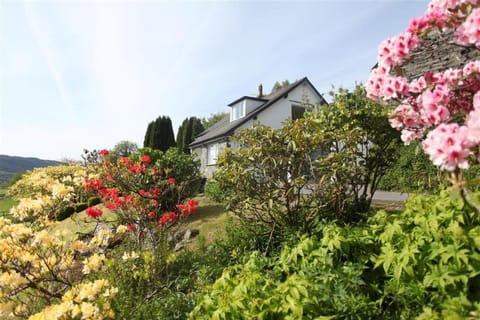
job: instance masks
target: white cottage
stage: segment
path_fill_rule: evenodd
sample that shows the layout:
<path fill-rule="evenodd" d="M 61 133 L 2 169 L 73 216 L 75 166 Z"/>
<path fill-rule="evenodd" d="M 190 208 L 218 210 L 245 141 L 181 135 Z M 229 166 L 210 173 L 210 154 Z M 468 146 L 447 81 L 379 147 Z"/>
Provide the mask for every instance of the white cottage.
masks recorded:
<path fill-rule="evenodd" d="M 307 108 L 320 105 L 326 104 L 326 101 L 306 77 L 268 95 L 263 95 L 262 88 L 260 84 L 258 96 L 254 97 L 248 96 L 244 96 L 237 99 L 229 104 L 230 112 L 226 117 L 200 134 L 189 146 L 192 151 L 200 160 L 202 173 L 209 179 L 216 170 L 216 162 L 218 153 L 231 143 L 230 138 L 236 130 L 243 128 L 252 128 L 256 122 L 258 123 L 276 128 L 280 128 L 283 121 L 289 118 L 294 119 L 302 117 Z"/>

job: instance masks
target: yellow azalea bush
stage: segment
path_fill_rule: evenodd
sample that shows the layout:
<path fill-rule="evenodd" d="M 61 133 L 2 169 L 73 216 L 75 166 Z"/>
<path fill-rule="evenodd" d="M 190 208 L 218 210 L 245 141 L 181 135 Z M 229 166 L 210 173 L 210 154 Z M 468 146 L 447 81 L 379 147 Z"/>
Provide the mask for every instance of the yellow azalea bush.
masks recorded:
<path fill-rule="evenodd" d="M 34 319 L 76 318 L 87 319 L 104 319 L 113 318 L 112 311 L 108 303 L 107 297 L 114 295 L 115 289 L 109 287 L 106 280 L 98 280 L 92 283 L 82 283 L 87 275 L 96 272 L 102 268 L 105 257 L 103 252 L 113 234 L 107 230 L 100 230 L 88 244 L 79 240 L 65 240 L 70 238 L 66 231 L 59 231 L 53 234 L 48 229 L 36 230 L 22 223 L 12 223 L 10 219 L 0 218 L 0 319 L 27 318 L 35 314 Z M 60 316 L 53 318 L 53 314 Z M 105 299 L 96 299 L 101 296 Z"/>
<path fill-rule="evenodd" d="M 81 283 L 65 293 L 62 298 L 60 303 L 49 306 L 44 309 L 40 312 L 30 317 L 29 320 L 66 319 L 83 319 L 87 320 L 106 319 L 114 319 L 114 314 L 109 301 L 116 295 L 117 289 L 110 287 L 107 280 L 101 279 L 93 282 Z"/>
<path fill-rule="evenodd" d="M 27 173 L 8 190 L 9 195 L 19 200 L 19 204 L 10 210 L 13 217 L 22 221 L 34 219 L 36 223 L 44 224 L 48 222 L 48 217 L 57 214 L 60 209 L 70 204 L 82 201 L 86 201 L 89 193 L 85 191 L 85 180 L 95 178 L 98 176 L 95 172 L 95 166 L 84 166 L 74 164 L 70 165 L 62 165 L 43 168 L 37 168 L 32 171 Z"/>

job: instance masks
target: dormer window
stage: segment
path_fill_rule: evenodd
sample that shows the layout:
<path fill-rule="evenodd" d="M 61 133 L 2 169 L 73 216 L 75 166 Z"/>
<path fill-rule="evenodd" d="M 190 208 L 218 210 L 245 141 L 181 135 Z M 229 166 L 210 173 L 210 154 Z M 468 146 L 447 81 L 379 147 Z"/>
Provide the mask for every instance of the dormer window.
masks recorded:
<path fill-rule="evenodd" d="M 230 121 L 234 121 L 241 118 L 245 116 L 245 100 L 243 100 L 236 104 L 231 107 Z"/>

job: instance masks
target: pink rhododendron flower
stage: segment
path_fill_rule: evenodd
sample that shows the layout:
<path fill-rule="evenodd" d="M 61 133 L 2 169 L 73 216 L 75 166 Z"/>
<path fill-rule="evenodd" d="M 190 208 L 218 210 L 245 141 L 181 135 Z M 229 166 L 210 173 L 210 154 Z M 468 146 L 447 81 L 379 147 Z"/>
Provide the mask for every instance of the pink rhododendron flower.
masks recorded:
<path fill-rule="evenodd" d="M 459 43 L 464 45 L 471 44 L 476 44 L 480 49 L 480 8 L 474 8 L 463 24 L 458 27 L 456 34 L 456 38 Z"/>
<path fill-rule="evenodd" d="M 466 124 L 466 136 L 470 144 L 475 145 L 479 144 L 480 142 L 480 108 L 474 108 L 476 109 L 469 113 Z"/>
<path fill-rule="evenodd" d="M 467 140 L 464 129 L 454 122 L 453 124 L 441 124 L 429 133 L 423 144 L 423 148 L 435 165 L 439 166 L 443 169 L 449 171 L 453 171 L 458 167 L 466 170 L 469 166 L 467 158 L 472 153 L 469 149 L 470 145 Z"/>

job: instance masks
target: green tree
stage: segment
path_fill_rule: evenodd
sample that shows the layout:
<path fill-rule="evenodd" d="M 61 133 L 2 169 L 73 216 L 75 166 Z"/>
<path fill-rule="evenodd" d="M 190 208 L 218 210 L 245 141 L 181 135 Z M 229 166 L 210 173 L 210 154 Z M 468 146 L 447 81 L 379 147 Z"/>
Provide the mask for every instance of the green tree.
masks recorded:
<path fill-rule="evenodd" d="M 208 117 L 205 117 L 201 119 L 201 123 L 203 126 L 205 130 L 211 127 L 218 122 L 228 116 L 228 112 L 218 112 L 214 114 L 212 114 Z"/>
<path fill-rule="evenodd" d="M 113 157 L 117 158 L 122 157 L 127 157 L 134 153 L 138 150 L 138 146 L 136 143 L 129 141 L 125 140 L 121 140 L 123 141 L 118 142 L 111 151 L 110 155 Z"/>
<path fill-rule="evenodd" d="M 148 147 L 151 145 L 152 141 L 152 137 L 155 124 L 155 121 L 153 121 L 149 123 L 147 129 L 144 139 L 143 147 Z"/>
<path fill-rule="evenodd" d="M 277 81 L 275 82 L 272 88 L 271 93 L 275 93 L 275 92 L 284 88 L 290 85 L 290 84 L 289 80 L 285 80 L 280 83 L 281 82 Z"/>
<path fill-rule="evenodd" d="M 185 118 L 178 130 L 177 135 L 177 147 L 179 152 L 190 153 L 188 146 L 194 139 L 194 138 L 204 130 L 201 120 L 195 117 Z"/>
<path fill-rule="evenodd" d="M 344 136 L 352 130 L 358 130 L 358 139 L 356 161 L 352 163 L 357 171 L 356 181 L 351 181 L 351 186 L 354 193 L 357 209 L 365 205 L 365 210 L 369 208 L 372 199 L 382 178 L 388 169 L 394 162 L 402 145 L 399 133 L 390 126 L 388 119 L 388 110 L 383 106 L 368 98 L 365 89 L 362 85 L 357 85 L 352 92 L 345 89 L 339 89 L 337 93 L 332 93 L 334 100 L 331 104 L 323 107 L 317 118 L 320 134 L 335 133 L 340 137 Z M 338 151 L 345 147 L 340 138 L 336 143 L 330 146 L 331 150 Z"/>
<path fill-rule="evenodd" d="M 167 116 L 159 116 L 156 120 L 152 122 L 148 125 L 144 141 L 144 147 L 148 147 L 154 149 L 165 151 L 172 147 L 176 146 L 174 134 L 171 119 Z"/>

